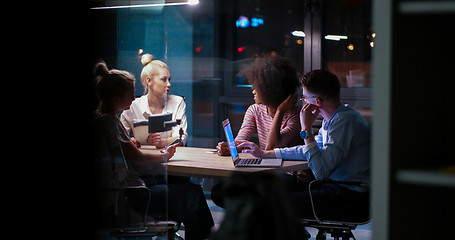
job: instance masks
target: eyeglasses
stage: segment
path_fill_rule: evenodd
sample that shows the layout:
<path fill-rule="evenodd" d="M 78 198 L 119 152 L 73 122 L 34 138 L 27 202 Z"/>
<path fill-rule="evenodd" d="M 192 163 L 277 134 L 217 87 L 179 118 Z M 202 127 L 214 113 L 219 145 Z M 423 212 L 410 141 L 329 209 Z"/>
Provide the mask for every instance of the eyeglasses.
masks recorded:
<path fill-rule="evenodd" d="M 312 98 L 319 98 L 319 96 L 302 96 L 300 99 L 300 101 L 305 102 L 309 99 Z"/>

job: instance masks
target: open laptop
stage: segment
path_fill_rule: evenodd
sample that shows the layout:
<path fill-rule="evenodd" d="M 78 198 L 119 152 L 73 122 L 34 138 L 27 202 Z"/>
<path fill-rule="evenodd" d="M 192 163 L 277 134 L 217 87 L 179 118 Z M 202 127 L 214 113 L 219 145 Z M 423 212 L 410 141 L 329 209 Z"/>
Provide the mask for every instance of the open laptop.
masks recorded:
<path fill-rule="evenodd" d="M 227 119 L 222 122 L 223 127 L 229 147 L 232 159 L 235 167 L 280 167 L 282 164 L 282 159 L 270 159 L 248 158 L 240 158 L 235 144 L 233 135 L 229 120 L 230 119 Z"/>

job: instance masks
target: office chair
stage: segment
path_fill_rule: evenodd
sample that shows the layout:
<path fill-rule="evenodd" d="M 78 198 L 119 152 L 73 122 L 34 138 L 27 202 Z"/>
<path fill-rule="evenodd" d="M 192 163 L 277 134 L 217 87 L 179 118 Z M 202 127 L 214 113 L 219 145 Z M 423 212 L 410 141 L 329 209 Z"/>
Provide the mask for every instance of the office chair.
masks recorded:
<path fill-rule="evenodd" d="M 351 209 L 351 212 L 342 216 L 336 217 L 330 216 L 317 207 L 317 203 L 318 199 L 315 199 L 312 193 L 312 190 L 317 189 L 322 184 L 338 184 L 367 187 L 370 186 L 359 182 L 331 181 L 325 181 L 313 180 L 309 185 L 309 190 L 310 196 L 314 217 L 314 219 L 303 219 L 302 222 L 306 227 L 312 227 L 318 229 L 318 233 L 315 240 L 325 240 L 327 232 L 336 240 L 342 239 L 343 240 L 356 239 L 352 233 L 352 231 L 359 225 L 366 224 L 371 221 L 369 214 L 369 191 L 368 191 L 361 195 L 360 199 L 354 203 L 355 209 Z"/>
<path fill-rule="evenodd" d="M 163 220 L 157 220 L 148 215 L 151 200 L 153 196 L 151 190 L 147 188 L 143 180 L 132 176 L 125 158 L 122 147 L 120 147 L 122 155 L 122 160 L 110 158 L 110 162 L 101 163 L 100 167 L 106 171 L 100 175 L 104 177 L 110 182 L 110 186 L 104 185 L 98 189 L 98 204 L 101 224 L 98 239 L 109 239 L 109 237 L 116 237 L 120 239 L 143 237 L 152 237 L 169 233 L 168 239 L 174 239 L 174 234 L 179 230 L 180 224 L 174 221 Z M 129 191 L 144 191 L 146 198 L 145 205 L 138 206 L 135 210 L 131 204 L 130 205 L 126 192 Z"/>
<path fill-rule="evenodd" d="M 145 186 L 137 185 L 139 186 L 133 186 L 121 187 L 110 189 L 115 194 L 115 202 L 113 210 L 110 215 L 112 218 L 111 226 L 106 229 L 109 235 L 122 239 L 142 237 L 151 237 L 160 235 L 164 235 L 168 233 L 172 235 L 179 230 L 179 225 L 176 221 L 162 220 L 157 220 L 147 214 L 149 207 L 150 200 L 152 196 L 151 191 Z M 144 212 L 138 212 L 132 208 L 128 201 L 128 198 L 125 193 L 127 191 L 145 191 L 148 197 Z"/>

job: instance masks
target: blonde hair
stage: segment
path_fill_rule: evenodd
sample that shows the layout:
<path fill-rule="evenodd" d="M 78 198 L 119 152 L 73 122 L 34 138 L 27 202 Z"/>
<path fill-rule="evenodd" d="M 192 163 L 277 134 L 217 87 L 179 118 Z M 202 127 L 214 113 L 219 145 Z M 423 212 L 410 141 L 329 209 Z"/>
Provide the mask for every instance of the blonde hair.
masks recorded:
<path fill-rule="evenodd" d="M 145 89 L 146 91 L 147 89 L 147 78 L 149 78 L 157 74 L 159 68 L 164 68 L 169 70 L 167 65 L 163 62 L 159 60 L 154 60 L 154 56 L 150 54 L 144 54 L 141 58 L 141 62 L 144 67 L 143 68 L 141 72 L 141 82 Z"/>

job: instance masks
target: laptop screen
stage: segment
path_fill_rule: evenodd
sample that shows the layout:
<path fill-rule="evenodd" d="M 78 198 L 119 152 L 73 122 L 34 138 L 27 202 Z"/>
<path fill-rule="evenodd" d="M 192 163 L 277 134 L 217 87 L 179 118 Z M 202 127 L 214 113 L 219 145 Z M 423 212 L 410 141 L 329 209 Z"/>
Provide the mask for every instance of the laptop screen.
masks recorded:
<path fill-rule="evenodd" d="M 229 119 L 227 119 L 223 121 L 223 126 L 224 130 L 229 146 L 232 159 L 235 159 L 238 155 L 238 154 L 235 143 Z"/>

